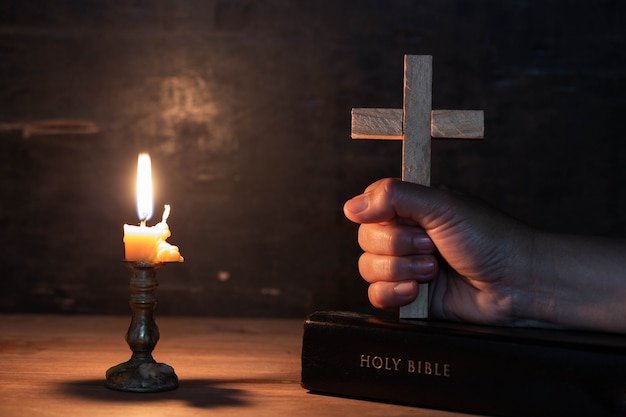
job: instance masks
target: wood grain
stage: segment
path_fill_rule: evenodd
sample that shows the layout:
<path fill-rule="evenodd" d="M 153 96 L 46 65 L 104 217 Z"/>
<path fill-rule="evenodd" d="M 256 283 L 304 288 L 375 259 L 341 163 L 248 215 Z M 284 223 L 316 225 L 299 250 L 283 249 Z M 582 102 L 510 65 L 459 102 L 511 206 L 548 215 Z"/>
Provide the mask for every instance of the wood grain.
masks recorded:
<path fill-rule="evenodd" d="M 404 106 L 403 123 L 404 129 L 402 177 L 404 181 L 430 186 L 431 176 L 431 137 L 430 133 L 432 102 L 432 56 L 427 56 L 406 55 L 404 66 Z M 429 309 L 428 298 L 428 283 L 419 284 L 419 294 L 413 302 L 400 308 L 400 318 L 427 318 Z"/>
<path fill-rule="evenodd" d="M 357 108 L 352 110 L 351 138 L 356 139 L 403 140 L 403 109 Z"/>
<path fill-rule="evenodd" d="M 157 317 L 161 338 L 154 352 L 155 359 L 173 366 L 180 380 L 180 387 L 174 391 L 152 394 L 138 394 L 113 391 L 103 387 L 105 371 L 111 366 L 129 359 L 131 353 L 123 338 L 131 318 L 119 316 L 72 316 L 0 315 L 0 416 L 23 417 L 108 417 L 269 416 L 317 416 L 342 417 L 346 415 L 373 416 L 455 416 L 459 414 L 403 406 L 315 395 L 300 387 L 301 342 L 304 319 L 231 319 L 176 317 Z"/>
<path fill-rule="evenodd" d="M 481 110 L 433 110 L 431 117 L 431 131 L 430 135 L 434 138 L 478 139 L 484 139 L 484 112 Z"/>
<path fill-rule="evenodd" d="M 351 138 L 358 139 L 399 140 L 403 140 L 403 109 L 355 108 L 352 113 Z M 430 122 L 430 137 L 440 139 L 484 139 L 484 112 L 480 110 L 432 110 Z"/>

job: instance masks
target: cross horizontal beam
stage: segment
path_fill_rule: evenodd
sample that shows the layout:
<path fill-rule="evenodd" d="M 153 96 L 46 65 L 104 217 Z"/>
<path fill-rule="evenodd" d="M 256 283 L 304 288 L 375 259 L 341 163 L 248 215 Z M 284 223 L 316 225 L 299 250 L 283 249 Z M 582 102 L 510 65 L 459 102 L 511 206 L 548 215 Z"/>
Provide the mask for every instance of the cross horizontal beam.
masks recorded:
<path fill-rule="evenodd" d="M 354 108 L 352 114 L 351 138 L 357 139 L 402 140 L 404 136 L 402 120 L 403 120 L 403 109 Z M 431 116 L 430 133 L 432 138 L 479 139 L 484 139 L 484 112 L 480 110 L 431 110 Z"/>

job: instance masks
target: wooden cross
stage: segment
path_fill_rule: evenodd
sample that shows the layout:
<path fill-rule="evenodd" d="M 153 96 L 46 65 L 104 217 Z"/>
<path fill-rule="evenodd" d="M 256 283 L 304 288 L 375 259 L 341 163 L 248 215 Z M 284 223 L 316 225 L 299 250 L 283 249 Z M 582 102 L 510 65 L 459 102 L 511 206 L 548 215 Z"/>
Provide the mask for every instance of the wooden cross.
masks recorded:
<path fill-rule="evenodd" d="M 403 109 L 352 109 L 352 119 L 351 138 L 356 139 L 403 140 L 402 162 L 402 180 L 429 186 L 431 166 L 431 138 L 483 139 L 484 135 L 484 114 L 482 110 L 432 110 L 432 56 L 404 55 L 404 96 Z M 429 309 L 428 302 L 428 283 L 419 285 L 419 294 L 416 300 L 400 309 L 400 319 L 427 318 Z"/>

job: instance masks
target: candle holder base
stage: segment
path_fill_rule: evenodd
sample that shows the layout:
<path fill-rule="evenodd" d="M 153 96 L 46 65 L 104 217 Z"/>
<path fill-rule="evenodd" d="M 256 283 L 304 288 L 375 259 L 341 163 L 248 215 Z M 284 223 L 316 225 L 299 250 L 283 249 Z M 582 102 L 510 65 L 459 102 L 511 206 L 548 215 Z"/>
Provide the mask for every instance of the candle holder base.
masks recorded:
<path fill-rule="evenodd" d="M 153 361 L 140 361 L 132 359 L 128 361 L 112 367 L 106 372 L 106 378 L 105 387 L 115 390 L 130 392 L 159 392 L 173 390 L 178 387 L 178 378 L 173 368 L 166 364 Z"/>
<path fill-rule="evenodd" d="M 126 340 L 133 353 L 130 360 L 107 369 L 105 387 L 115 390 L 131 392 L 160 392 L 176 389 L 178 385 L 178 378 L 172 367 L 166 364 L 156 362 L 151 355 L 160 337 L 158 328 L 154 319 L 154 311 L 157 302 L 155 292 L 158 285 L 156 278 L 156 269 L 163 265 L 138 262 L 127 262 L 132 271 L 130 283 L 132 319 L 126 335 Z"/>

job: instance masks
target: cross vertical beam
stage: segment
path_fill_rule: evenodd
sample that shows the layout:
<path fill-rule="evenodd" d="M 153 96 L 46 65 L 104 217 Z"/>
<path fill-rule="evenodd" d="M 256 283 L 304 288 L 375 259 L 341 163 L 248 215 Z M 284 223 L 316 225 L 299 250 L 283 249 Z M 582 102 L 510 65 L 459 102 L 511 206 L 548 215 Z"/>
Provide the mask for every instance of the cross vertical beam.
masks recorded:
<path fill-rule="evenodd" d="M 482 110 L 432 110 L 432 56 L 404 55 L 404 92 L 403 109 L 352 109 L 352 128 L 351 135 L 353 139 L 382 139 L 403 141 L 402 164 L 402 177 L 404 181 L 430 186 L 431 178 L 431 138 L 483 139 L 484 135 L 484 114 Z M 427 318 L 429 310 L 428 299 L 428 284 L 420 284 L 418 297 L 411 303 L 400 308 L 400 319 Z"/>
<path fill-rule="evenodd" d="M 432 56 L 417 56 L 405 55 L 404 60 L 404 81 L 403 124 L 402 176 L 404 181 L 430 186 L 431 178 L 431 137 L 430 132 L 432 101 Z M 429 307 L 428 283 L 421 283 L 419 287 L 418 297 L 411 303 L 400 308 L 400 318 L 428 318 Z"/>
<path fill-rule="evenodd" d="M 430 186 L 431 174 L 431 137 L 430 132 L 432 100 L 432 56 L 412 56 L 406 55 L 404 63 L 404 86 L 403 121 L 402 180 L 410 182 Z"/>

